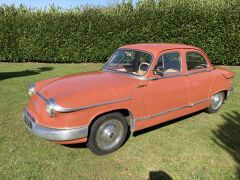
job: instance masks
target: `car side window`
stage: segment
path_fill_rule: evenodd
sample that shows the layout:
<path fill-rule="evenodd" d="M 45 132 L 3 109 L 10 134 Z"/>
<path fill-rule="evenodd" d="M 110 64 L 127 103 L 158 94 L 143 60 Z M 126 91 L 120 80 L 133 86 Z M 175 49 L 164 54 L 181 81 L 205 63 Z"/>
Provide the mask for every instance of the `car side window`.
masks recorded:
<path fill-rule="evenodd" d="M 203 69 L 208 67 L 208 63 L 207 62 L 203 56 L 197 52 L 187 52 L 186 54 L 186 58 L 187 68 L 189 71 L 192 70 Z"/>
<path fill-rule="evenodd" d="M 164 73 L 179 72 L 181 71 L 181 61 L 179 52 L 167 52 L 169 53 L 165 53 L 161 55 L 158 59 L 155 69 L 159 69 L 157 70 L 160 71 Z"/>

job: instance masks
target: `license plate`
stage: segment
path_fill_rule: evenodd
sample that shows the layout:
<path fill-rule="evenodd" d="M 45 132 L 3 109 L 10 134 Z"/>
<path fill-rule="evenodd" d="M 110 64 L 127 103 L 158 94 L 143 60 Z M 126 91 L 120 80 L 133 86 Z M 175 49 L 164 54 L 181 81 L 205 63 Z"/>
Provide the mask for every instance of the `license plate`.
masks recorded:
<path fill-rule="evenodd" d="M 26 125 L 32 129 L 32 124 L 30 120 L 26 118 L 28 117 L 25 116 L 24 120 Z"/>

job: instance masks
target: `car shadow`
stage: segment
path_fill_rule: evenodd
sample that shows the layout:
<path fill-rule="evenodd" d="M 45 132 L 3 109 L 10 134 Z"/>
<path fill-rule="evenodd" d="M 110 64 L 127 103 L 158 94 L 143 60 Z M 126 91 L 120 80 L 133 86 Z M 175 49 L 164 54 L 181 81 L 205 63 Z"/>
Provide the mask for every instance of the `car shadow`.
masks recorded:
<path fill-rule="evenodd" d="M 166 172 L 162 171 L 151 171 L 149 172 L 149 176 L 148 180 L 172 180 L 174 179 L 170 177 L 172 176 L 169 176 Z"/>
<path fill-rule="evenodd" d="M 158 125 L 155 125 L 151 127 L 147 128 L 144 129 L 133 133 L 133 136 L 139 136 L 144 134 L 158 129 L 172 124 L 176 123 L 180 121 L 185 120 L 192 117 L 202 113 L 204 112 L 204 110 L 200 110 L 202 111 L 195 112 L 191 114 L 189 114 L 185 116 L 177 118 L 176 119 L 165 122 Z"/>
<path fill-rule="evenodd" d="M 51 67 L 42 67 L 40 68 L 39 68 L 35 70 L 29 70 L 21 71 L 5 72 L 0 72 L 0 81 L 3 80 L 13 78 L 19 77 L 23 77 L 39 74 L 46 71 L 50 71 L 54 69 Z"/>
<path fill-rule="evenodd" d="M 84 149 L 82 148 L 87 148 L 86 143 L 80 143 L 76 144 L 61 144 L 61 145 L 66 147 L 76 149 L 80 148 Z"/>
<path fill-rule="evenodd" d="M 214 135 L 213 141 L 222 148 L 229 153 L 237 164 L 236 171 L 236 175 L 239 180 L 240 178 L 240 113 L 236 111 L 230 111 L 232 112 L 228 112 L 220 116 L 224 119 L 224 124 L 220 125 L 218 129 L 219 130 L 216 130 L 212 131 Z"/>

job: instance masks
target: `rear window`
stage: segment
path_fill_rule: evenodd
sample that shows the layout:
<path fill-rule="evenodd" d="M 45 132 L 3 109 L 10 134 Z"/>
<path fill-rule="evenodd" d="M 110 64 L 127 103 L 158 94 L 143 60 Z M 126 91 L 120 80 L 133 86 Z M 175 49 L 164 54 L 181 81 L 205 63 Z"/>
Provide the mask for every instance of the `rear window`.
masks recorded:
<path fill-rule="evenodd" d="M 186 57 L 187 68 L 189 71 L 192 70 L 203 69 L 208 67 L 208 66 L 207 62 L 203 56 L 197 52 L 187 52 Z"/>

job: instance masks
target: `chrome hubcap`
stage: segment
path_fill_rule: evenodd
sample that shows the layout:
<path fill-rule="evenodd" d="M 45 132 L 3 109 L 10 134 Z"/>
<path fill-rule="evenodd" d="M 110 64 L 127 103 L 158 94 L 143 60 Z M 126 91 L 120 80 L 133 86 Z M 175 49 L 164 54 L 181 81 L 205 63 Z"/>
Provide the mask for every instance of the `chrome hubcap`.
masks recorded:
<path fill-rule="evenodd" d="M 211 99 L 211 105 L 214 110 L 217 110 L 221 105 L 223 100 L 223 96 L 222 93 L 218 93 L 218 94 L 213 95 Z"/>
<path fill-rule="evenodd" d="M 119 121 L 112 119 L 102 124 L 99 128 L 97 132 L 96 141 L 98 146 L 103 149 L 105 150 L 110 149 L 117 145 L 122 138 L 123 136 L 123 129 L 124 129 L 122 125 Z"/>

